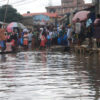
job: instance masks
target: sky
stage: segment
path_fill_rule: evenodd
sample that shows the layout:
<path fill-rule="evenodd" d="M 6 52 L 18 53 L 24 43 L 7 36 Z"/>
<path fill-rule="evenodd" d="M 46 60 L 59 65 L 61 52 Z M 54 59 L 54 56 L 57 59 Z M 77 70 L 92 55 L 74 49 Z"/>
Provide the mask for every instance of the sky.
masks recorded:
<path fill-rule="evenodd" d="M 61 0 L 9 0 L 9 4 L 13 5 L 13 7 L 17 9 L 18 12 L 22 14 L 27 12 L 28 11 L 32 12 L 30 13 L 41 12 L 46 12 L 46 11 L 45 7 L 49 5 L 55 5 L 53 6 L 60 5 L 61 5 Z M 7 3 L 7 0 L 0 0 L 0 6 L 1 6 Z M 86 3 L 89 3 L 93 0 L 85 0 Z"/>

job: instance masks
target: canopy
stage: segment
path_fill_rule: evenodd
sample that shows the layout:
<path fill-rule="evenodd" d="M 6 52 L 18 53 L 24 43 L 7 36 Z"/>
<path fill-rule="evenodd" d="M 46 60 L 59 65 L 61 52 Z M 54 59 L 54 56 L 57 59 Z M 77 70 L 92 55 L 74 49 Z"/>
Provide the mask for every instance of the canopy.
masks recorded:
<path fill-rule="evenodd" d="M 89 11 L 81 11 L 77 12 L 74 16 L 72 20 L 74 22 L 76 22 L 79 17 L 80 21 L 84 21 L 87 20 L 88 14 L 91 12 Z"/>
<path fill-rule="evenodd" d="M 7 32 L 13 32 L 14 27 L 15 28 L 24 29 L 27 28 L 22 24 L 17 22 L 13 22 L 9 24 L 8 24 L 7 28 Z"/>

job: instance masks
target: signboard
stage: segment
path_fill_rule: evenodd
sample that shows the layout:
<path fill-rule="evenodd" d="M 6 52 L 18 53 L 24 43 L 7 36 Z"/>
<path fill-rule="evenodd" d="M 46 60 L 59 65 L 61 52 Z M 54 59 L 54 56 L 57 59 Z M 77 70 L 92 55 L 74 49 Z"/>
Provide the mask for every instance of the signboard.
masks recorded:
<path fill-rule="evenodd" d="M 38 24 L 45 25 L 46 23 L 46 22 L 50 21 L 50 20 L 49 16 L 43 15 L 37 15 L 33 17 L 33 22 L 34 24 Z"/>

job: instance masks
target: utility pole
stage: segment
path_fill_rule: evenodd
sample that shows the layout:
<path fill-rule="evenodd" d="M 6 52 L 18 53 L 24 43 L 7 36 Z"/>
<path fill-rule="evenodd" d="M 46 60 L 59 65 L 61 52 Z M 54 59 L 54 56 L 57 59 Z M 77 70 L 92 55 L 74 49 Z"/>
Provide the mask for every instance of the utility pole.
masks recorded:
<path fill-rule="evenodd" d="M 99 15 L 100 13 L 100 0 L 98 1 L 99 5 Z"/>
<path fill-rule="evenodd" d="M 7 3 L 5 11 L 4 20 L 4 24 L 6 21 L 7 12 L 8 8 L 9 0 L 7 0 Z"/>
<path fill-rule="evenodd" d="M 78 0 L 77 1 L 77 12 L 78 10 Z"/>

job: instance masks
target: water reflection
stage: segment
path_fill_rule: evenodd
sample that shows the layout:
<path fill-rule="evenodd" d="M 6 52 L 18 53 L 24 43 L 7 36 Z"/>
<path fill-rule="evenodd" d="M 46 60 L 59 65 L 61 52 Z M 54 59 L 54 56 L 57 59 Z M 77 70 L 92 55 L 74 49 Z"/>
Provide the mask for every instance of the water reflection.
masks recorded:
<path fill-rule="evenodd" d="M 0 62 L 6 62 L 6 57 L 3 53 L 0 57 Z"/>
<path fill-rule="evenodd" d="M 43 51 L 45 52 L 22 52 L 17 54 L 3 55 L 0 56 L 0 100 L 100 100 L 100 67 L 99 69 L 100 61 L 100 57 L 97 55 L 86 56 L 63 53 L 57 52 L 49 52 Z"/>

